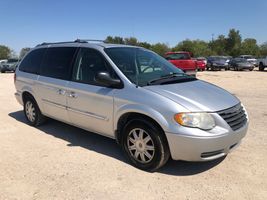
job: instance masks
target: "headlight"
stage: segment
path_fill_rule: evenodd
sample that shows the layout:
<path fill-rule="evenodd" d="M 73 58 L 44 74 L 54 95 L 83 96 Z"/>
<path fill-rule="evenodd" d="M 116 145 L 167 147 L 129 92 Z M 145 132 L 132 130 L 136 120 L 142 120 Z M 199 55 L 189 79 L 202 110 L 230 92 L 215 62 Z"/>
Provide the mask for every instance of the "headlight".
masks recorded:
<path fill-rule="evenodd" d="M 209 130 L 215 127 L 215 122 L 213 117 L 208 113 L 179 113 L 174 115 L 174 120 L 178 123 L 183 126 L 195 128 L 199 128 L 205 130 Z"/>

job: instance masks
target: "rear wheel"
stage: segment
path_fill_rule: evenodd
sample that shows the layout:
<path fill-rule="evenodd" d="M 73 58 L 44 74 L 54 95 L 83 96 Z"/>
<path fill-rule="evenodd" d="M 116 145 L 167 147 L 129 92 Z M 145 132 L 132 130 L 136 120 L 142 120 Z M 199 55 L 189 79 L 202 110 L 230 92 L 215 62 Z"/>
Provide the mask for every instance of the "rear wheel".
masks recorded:
<path fill-rule="evenodd" d="M 152 123 L 143 119 L 136 119 L 127 123 L 123 130 L 123 134 L 122 143 L 123 150 L 130 161 L 134 166 L 140 169 L 150 171 L 154 171 L 161 167 L 169 160 L 170 154 L 168 144 L 163 132 L 160 130 Z"/>
<path fill-rule="evenodd" d="M 5 73 L 5 70 L 1 69 L 1 73 Z"/>
<path fill-rule="evenodd" d="M 31 126 L 38 126 L 42 124 L 45 120 L 45 118 L 42 114 L 36 102 L 30 97 L 26 97 L 25 101 L 24 102 L 24 114 L 28 122 Z"/>

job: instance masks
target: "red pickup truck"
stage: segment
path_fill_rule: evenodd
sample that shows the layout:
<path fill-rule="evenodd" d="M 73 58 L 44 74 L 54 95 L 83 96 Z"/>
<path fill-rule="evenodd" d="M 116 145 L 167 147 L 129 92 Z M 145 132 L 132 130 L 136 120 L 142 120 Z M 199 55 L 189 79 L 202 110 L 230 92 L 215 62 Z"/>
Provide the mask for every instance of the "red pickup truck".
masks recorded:
<path fill-rule="evenodd" d="M 191 57 L 191 56 L 190 52 L 181 51 L 179 52 L 167 52 L 165 55 L 165 59 L 166 59 L 177 67 L 181 69 L 186 73 L 190 75 L 196 75 L 197 63 L 195 59 L 194 61 Z"/>

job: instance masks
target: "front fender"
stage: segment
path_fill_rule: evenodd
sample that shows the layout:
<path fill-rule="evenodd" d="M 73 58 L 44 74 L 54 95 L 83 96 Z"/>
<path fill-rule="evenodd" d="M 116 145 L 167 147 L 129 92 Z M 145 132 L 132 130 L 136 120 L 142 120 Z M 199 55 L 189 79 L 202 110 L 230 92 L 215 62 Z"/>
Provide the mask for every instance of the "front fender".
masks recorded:
<path fill-rule="evenodd" d="M 114 112 L 114 130 L 117 130 L 118 120 L 119 122 L 120 117 L 127 113 L 136 113 L 145 115 L 151 118 L 157 122 L 165 132 L 169 130 L 169 126 L 168 121 L 163 115 L 154 109 L 150 107 L 142 105 L 136 104 L 128 104 L 120 107 Z"/>

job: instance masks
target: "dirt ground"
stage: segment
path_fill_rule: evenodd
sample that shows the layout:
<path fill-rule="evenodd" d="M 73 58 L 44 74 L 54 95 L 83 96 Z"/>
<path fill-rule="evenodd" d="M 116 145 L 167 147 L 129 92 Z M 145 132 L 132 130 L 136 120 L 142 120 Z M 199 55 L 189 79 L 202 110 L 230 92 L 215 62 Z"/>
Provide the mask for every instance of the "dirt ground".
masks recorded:
<path fill-rule="evenodd" d="M 247 109 L 250 119 L 249 130 L 240 147 L 223 159 L 204 163 L 194 163 L 178 161 L 170 161 L 158 172 L 150 173 L 139 170 L 128 164 L 119 148 L 113 140 L 52 120 L 48 123 L 38 128 L 34 128 L 27 125 L 23 115 L 22 108 L 15 100 L 14 95 L 13 74 L 0 74 L 0 196 L 0 200 L 25 199 L 95 199 L 99 200 L 114 199 L 197 199 L 225 199 L 229 200 L 246 199 L 267 199 L 267 76 L 267 72 L 238 72 L 199 72 L 197 77 L 223 87 L 239 97 Z"/>

